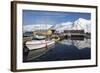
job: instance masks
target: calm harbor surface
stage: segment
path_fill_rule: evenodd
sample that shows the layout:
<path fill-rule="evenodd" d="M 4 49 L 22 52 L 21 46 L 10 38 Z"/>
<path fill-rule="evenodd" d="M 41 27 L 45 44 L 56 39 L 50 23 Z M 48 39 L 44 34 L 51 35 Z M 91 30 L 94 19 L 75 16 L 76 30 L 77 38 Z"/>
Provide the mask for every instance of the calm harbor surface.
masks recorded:
<path fill-rule="evenodd" d="M 90 41 L 91 43 L 90 39 L 87 39 L 83 40 L 77 40 L 79 41 L 75 40 L 76 41 L 70 40 L 63 40 L 57 43 L 52 47 L 48 48 L 43 48 L 40 50 L 32 50 L 25 53 L 23 53 L 23 62 L 35 62 L 50 61 L 54 61 L 69 60 L 75 60 L 86 59 L 90 59 L 91 57 L 91 45 Z M 39 53 L 41 54 L 35 57 L 34 56 L 38 54 Z"/>

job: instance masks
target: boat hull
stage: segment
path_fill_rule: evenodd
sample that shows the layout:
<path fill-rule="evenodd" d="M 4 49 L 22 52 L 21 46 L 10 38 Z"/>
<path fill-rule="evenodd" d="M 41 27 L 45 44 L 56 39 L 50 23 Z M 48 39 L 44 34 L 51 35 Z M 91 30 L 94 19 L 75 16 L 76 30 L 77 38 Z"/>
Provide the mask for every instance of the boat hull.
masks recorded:
<path fill-rule="evenodd" d="M 48 48 L 51 44 L 52 46 L 55 42 L 53 40 L 49 41 L 41 40 L 42 41 L 37 41 L 31 40 L 33 41 L 27 41 L 26 44 L 27 48 L 30 50 L 42 48 Z"/>

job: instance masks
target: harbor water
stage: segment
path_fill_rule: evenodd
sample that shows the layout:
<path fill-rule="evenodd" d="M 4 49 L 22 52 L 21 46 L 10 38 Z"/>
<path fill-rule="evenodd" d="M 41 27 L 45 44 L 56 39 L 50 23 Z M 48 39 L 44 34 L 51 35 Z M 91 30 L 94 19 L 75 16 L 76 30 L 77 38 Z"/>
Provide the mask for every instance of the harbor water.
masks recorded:
<path fill-rule="evenodd" d="M 63 40 L 57 43 L 51 47 L 49 48 L 43 48 L 40 50 L 31 50 L 24 53 L 23 54 L 23 62 L 35 62 L 50 61 L 56 61 L 71 60 L 78 60 L 87 59 L 91 59 L 91 42 L 90 44 L 91 40 L 89 39 L 86 39 L 82 40 Z M 24 47 L 24 49 L 26 48 L 28 47 Z M 36 55 L 38 56 L 35 56 Z"/>

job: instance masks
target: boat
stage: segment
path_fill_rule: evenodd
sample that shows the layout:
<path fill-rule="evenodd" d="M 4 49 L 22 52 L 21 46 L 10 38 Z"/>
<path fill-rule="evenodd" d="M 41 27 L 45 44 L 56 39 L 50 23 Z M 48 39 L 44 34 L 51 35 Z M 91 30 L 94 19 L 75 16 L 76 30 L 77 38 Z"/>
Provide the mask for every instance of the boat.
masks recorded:
<path fill-rule="evenodd" d="M 48 48 L 50 46 L 55 44 L 55 41 L 53 40 L 49 40 L 43 39 L 41 40 L 35 40 L 27 41 L 26 44 L 27 48 L 30 50 L 42 48 Z"/>
<path fill-rule="evenodd" d="M 27 53 L 27 55 L 28 56 L 24 57 L 24 62 L 27 62 L 34 59 L 39 57 L 44 54 L 49 50 L 50 50 L 51 46 L 52 48 L 55 43 L 56 42 L 52 39 L 43 38 L 41 37 L 42 38 L 38 37 L 33 37 L 32 40 L 29 40 L 25 42 L 25 45 L 28 50 L 29 51 L 25 53 Z M 24 47 L 24 49 L 25 49 L 25 48 Z"/>
<path fill-rule="evenodd" d="M 45 39 L 47 37 L 45 36 L 35 35 L 34 38 L 41 39 Z"/>

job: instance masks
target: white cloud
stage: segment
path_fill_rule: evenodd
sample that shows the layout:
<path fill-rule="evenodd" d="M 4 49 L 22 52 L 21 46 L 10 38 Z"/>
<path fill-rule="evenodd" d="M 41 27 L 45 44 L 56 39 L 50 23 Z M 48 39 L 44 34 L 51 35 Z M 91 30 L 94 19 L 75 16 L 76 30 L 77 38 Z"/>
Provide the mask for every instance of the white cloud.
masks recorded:
<path fill-rule="evenodd" d="M 29 25 L 24 25 L 23 28 L 23 32 L 29 31 L 42 30 L 46 30 L 52 27 L 52 25 L 48 24 L 33 24 Z"/>

